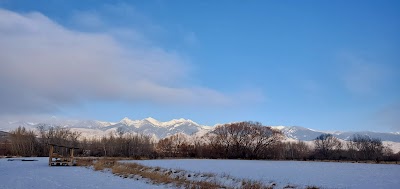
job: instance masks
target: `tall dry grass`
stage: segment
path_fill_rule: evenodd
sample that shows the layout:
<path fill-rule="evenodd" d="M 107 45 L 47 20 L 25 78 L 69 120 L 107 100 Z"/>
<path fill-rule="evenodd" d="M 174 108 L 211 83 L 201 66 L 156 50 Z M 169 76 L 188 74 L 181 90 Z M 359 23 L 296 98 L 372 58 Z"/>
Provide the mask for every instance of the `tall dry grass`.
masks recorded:
<path fill-rule="evenodd" d="M 136 163 L 126 163 L 118 162 L 119 159 L 115 158 L 87 158 L 83 159 L 77 159 L 77 165 L 86 167 L 91 166 L 94 170 L 99 171 L 107 169 L 111 171 L 115 175 L 125 178 L 140 179 L 144 179 L 149 181 L 155 184 L 162 184 L 171 185 L 175 186 L 179 188 L 198 189 L 217 189 L 224 188 L 228 189 L 232 188 L 245 189 L 274 189 L 275 184 L 270 185 L 266 185 L 259 181 L 254 181 L 245 179 L 241 181 L 241 186 L 237 187 L 227 186 L 219 182 L 215 179 L 205 179 L 208 181 L 200 180 L 191 180 L 186 177 L 191 177 L 197 175 L 202 175 L 208 178 L 213 178 L 217 176 L 217 175 L 209 173 L 203 173 L 187 174 L 183 176 L 177 173 L 184 172 L 182 173 L 186 172 L 182 170 L 175 170 L 165 169 L 158 167 L 154 167 L 146 166 Z M 318 187 L 314 186 L 307 186 L 306 189 L 318 189 Z M 226 174 L 224 177 L 234 179 L 234 178 Z"/>

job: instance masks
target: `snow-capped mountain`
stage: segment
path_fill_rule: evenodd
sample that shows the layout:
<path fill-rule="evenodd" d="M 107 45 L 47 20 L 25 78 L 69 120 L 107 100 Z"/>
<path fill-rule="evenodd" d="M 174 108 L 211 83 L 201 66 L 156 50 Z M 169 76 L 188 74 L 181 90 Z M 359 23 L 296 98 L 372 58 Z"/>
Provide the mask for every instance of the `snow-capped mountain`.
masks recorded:
<path fill-rule="evenodd" d="M 322 134 L 328 133 L 333 135 L 338 138 L 343 140 L 347 140 L 351 139 L 353 135 L 358 135 L 356 134 L 369 136 L 372 138 L 379 138 L 383 141 L 385 141 L 400 142 L 400 133 L 389 133 L 373 132 L 369 131 L 349 132 L 334 132 L 318 131 L 302 127 L 296 126 L 289 126 L 291 127 L 283 126 L 273 126 L 273 128 L 280 130 L 285 136 L 289 138 L 294 139 L 305 141 L 311 141 Z"/>
<path fill-rule="evenodd" d="M 96 129 L 100 129 L 111 125 L 115 123 L 107 122 L 92 120 L 84 120 L 82 121 L 70 122 L 70 124 L 58 124 L 64 127 L 75 128 L 79 128 Z M 57 125 L 56 123 L 55 125 Z"/>
<path fill-rule="evenodd" d="M 91 138 L 96 137 L 96 138 L 108 135 L 114 133 L 118 130 L 128 133 L 141 133 L 152 136 L 155 138 L 159 139 L 179 133 L 183 133 L 187 135 L 192 135 L 198 132 L 201 133 L 205 133 L 211 129 L 211 127 L 201 125 L 189 119 L 174 119 L 166 122 L 162 122 L 150 117 L 140 120 L 132 120 L 126 117 L 116 123 L 93 120 L 65 120 L 53 118 L 51 119 L 36 123 L 32 122 L 23 122 L 19 121 L 11 122 L 0 122 L 0 130 L 9 131 L 21 126 L 32 129 L 37 128 L 39 125 L 43 124 L 47 126 L 60 126 L 65 128 L 69 128 L 72 130 L 81 132 L 83 137 Z"/>
<path fill-rule="evenodd" d="M 305 128 L 304 127 L 294 126 L 286 127 L 288 126 L 273 126 L 271 127 L 281 131 L 286 137 L 293 139 L 301 140 L 305 141 L 309 141 L 313 140 L 317 137 L 324 133 L 325 132 L 321 132 Z"/>
<path fill-rule="evenodd" d="M 30 128 L 35 126 L 36 124 L 37 123 L 22 121 L 4 121 L 0 120 L 0 131 L 7 131 L 12 130 L 20 126 L 23 127 Z"/>
<path fill-rule="evenodd" d="M 126 117 L 117 123 L 93 120 L 64 120 L 53 117 L 51 118 L 40 122 L 26 121 L 4 121 L 0 120 L 0 130 L 9 131 L 21 126 L 32 129 L 36 128 L 40 124 L 70 128 L 72 130 L 81 132 L 83 137 L 92 138 L 97 138 L 108 135 L 111 133 L 115 133 L 118 129 L 121 131 L 133 133 L 141 133 L 152 136 L 155 138 L 159 139 L 179 133 L 182 133 L 188 135 L 194 135 L 197 137 L 202 136 L 208 132 L 212 131 L 213 127 L 201 125 L 189 119 L 174 119 L 169 121 L 163 122 L 150 117 L 140 120 L 132 120 Z M 344 140 L 350 139 L 354 134 L 367 135 L 374 138 L 379 138 L 383 141 L 388 141 L 400 143 L 400 133 L 383 133 L 366 131 L 364 132 L 334 132 L 318 131 L 298 126 L 272 126 L 273 128 L 281 131 L 288 139 L 292 139 L 306 141 L 311 141 L 320 135 L 326 133 L 332 134 L 338 138 Z"/>
<path fill-rule="evenodd" d="M 132 120 L 128 118 L 123 118 L 120 122 L 106 126 L 99 129 L 103 131 L 115 130 L 119 127 L 121 131 L 130 132 L 141 133 L 149 135 L 153 135 L 157 138 L 162 138 L 179 133 L 183 133 L 189 135 L 191 135 L 204 130 L 209 130 L 209 127 L 200 125 L 196 123 L 191 120 L 185 119 L 174 119 L 170 121 L 165 122 L 161 122 L 153 118 L 149 117 L 141 120 Z"/>

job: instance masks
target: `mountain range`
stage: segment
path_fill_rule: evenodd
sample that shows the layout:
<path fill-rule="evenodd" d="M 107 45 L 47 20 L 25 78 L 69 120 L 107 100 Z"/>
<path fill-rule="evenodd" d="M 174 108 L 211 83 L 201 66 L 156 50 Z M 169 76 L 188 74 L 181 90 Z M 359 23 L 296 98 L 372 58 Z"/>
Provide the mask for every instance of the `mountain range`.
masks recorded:
<path fill-rule="evenodd" d="M 354 135 L 366 135 L 372 138 L 378 138 L 382 140 L 383 141 L 400 142 L 400 133 L 385 133 L 381 132 L 363 131 L 350 131 L 342 132 L 338 131 L 332 132 L 322 131 L 318 131 L 311 129 L 298 126 L 271 126 L 281 131 L 285 136 L 289 138 L 294 139 L 305 141 L 311 141 L 322 134 L 331 134 L 336 137 L 343 140 L 347 140 L 351 139 Z"/>
<path fill-rule="evenodd" d="M 183 133 L 187 135 L 200 134 L 205 133 L 212 129 L 212 127 L 200 125 L 189 119 L 174 119 L 166 122 L 162 122 L 150 117 L 140 120 L 132 120 L 126 117 L 118 122 L 108 122 L 93 120 L 61 120 L 55 118 L 36 123 L 24 121 L 14 121 L 10 122 L 0 121 L 0 131 L 9 131 L 21 126 L 32 129 L 36 128 L 41 124 L 48 126 L 58 126 L 81 132 L 83 137 L 91 138 L 95 137 L 96 138 L 114 133 L 118 130 L 128 133 L 140 133 L 152 136 L 157 139 L 161 139 L 178 133 Z"/>
<path fill-rule="evenodd" d="M 104 136 L 116 132 L 119 127 L 119 131 L 128 132 L 141 133 L 152 136 L 157 139 L 159 139 L 179 133 L 183 133 L 187 135 L 196 135 L 201 136 L 213 129 L 215 127 L 201 125 L 189 119 L 174 119 L 166 122 L 162 122 L 150 117 L 140 120 L 132 120 L 126 117 L 118 122 L 109 122 L 93 120 L 65 120 L 54 118 L 49 119 L 38 123 L 22 121 L 14 121 L 12 122 L 0 121 L 0 131 L 9 131 L 21 126 L 32 129 L 37 127 L 40 124 L 44 124 L 50 126 L 59 126 L 72 129 L 72 130 L 81 132 L 83 137 L 91 138 Z M 387 141 L 400 143 L 400 133 L 387 133 L 366 131 L 358 132 L 332 132 L 318 131 L 298 126 L 272 126 L 273 128 L 281 131 L 287 138 L 292 139 L 306 141 L 311 141 L 320 135 L 325 133 L 329 133 L 343 140 L 349 140 L 354 134 L 367 135 L 373 138 L 379 138 L 383 141 Z"/>

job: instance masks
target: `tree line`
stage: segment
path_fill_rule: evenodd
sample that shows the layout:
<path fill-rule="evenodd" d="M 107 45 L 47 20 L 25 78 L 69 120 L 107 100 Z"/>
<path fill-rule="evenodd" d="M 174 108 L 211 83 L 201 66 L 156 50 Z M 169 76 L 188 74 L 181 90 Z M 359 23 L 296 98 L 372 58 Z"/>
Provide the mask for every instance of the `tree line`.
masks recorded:
<path fill-rule="evenodd" d="M 212 131 L 202 136 L 190 136 L 180 133 L 167 137 L 157 141 L 150 136 L 142 134 L 126 133 L 121 129 L 117 129 L 115 133 L 111 133 L 107 136 L 96 139 L 80 139 L 81 135 L 79 132 L 74 132 L 67 128 L 57 127 L 51 127 L 44 125 L 39 125 L 36 131 L 30 130 L 20 127 L 10 132 L 9 142 L 2 146 L 1 155 L 36 156 L 48 156 L 49 151 L 48 144 L 54 144 L 74 147 L 78 147 L 77 156 L 84 156 L 130 157 L 137 158 L 207 158 L 240 159 L 317 160 L 367 161 L 365 160 L 380 161 L 400 161 L 400 152 L 395 154 L 389 147 L 383 145 L 382 140 L 364 135 L 355 135 L 347 141 L 342 141 L 330 134 L 323 134 L 317 137 L 311 144 L 301 141 L 286 141 L 282 133 L 279 131 L 263 125 L 258 122 L 254 122 L 246 121 L 219 125 Z"/>
<path fill-rule="evenodd" d="M 263 126 L 257 122 L 240 122 L 238 123 L 231 123 L 218 126 L 211 132 L 202 137 L 190 137 L 180 133 L 163 139 L 158 142 L 156 146 L 156 150 L 161 157 L 194 158 L 216 158 L 239 159 L 264 159 L 287 160 L 327 160 L 350 161 L 400 161 L 400 152 L 396 153 L 389 147 L 383 145 L 382 141 L 378 138 L 372 138 L 366 135 L 354 135 L 347 141 L 342 141 L 331 134 L 323 134 L 315 138 L 310 144 L 303 141 L 285 141 L 282 133 L 269 127 Z"/>

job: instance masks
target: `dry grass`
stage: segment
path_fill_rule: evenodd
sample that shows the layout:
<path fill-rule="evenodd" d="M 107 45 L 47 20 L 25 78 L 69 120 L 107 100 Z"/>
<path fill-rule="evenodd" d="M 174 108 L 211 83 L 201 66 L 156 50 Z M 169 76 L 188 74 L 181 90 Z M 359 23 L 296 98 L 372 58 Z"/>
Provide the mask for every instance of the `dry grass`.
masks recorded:
<path fill-rule="evenodd" d="M 173 172 L 171 171 L 164 173 L 158 171 L 162 169 L 159 167 L 149 167 L 145 166 L 135 163 L 120 163 L 116 161 L 119 159 L 111 158 L 104 159 L 80 159 L 76 162 L 78 166 L 93 166 L 94 170 L 98 171 L 106 169 L 110 169 L 112 173 L 121 177 L 128 178 L 135 178 L 137 179 L 142 178 L 147 179 L 156 184 L 173 184 L 178 187 L 181 187 L 193 189 L 208 189 L 227 188 L 214 182 L 196 181 L 192 181 L 188 180 L 184 177 L 171 177 L 172 174 L 180 171 L 178 170 Z"/>
<path fill-rule="evenodd" d="M 285 189 L 293 189 L 298 188 L 296 186 L 292 185 L 288 184 L 290 185 L 286 185 L 286 186 L 282 188 Z"/>
<path fill-rule="evenodd" d="M 259 181 L 254 181 L 244 180 L 242 181 L 242 185 L 241 189 L 273 189 L 273 186 L 266 186 L 262 183 Z"/>
<path fill-rule="evenodd" d="M 76 166 L 82 166 L 86 167 L 88 166 L 92 166 L 94 161 L 97 159 L 94 158 L 76 158 Z"/>
<path fill-rule="evenodd" d="M 306 189 L 321 189 L 319 187 L 315 186 L 307 186 Z"/>
<path fill-rule="evenodd" d="M 135 163 L 116 163 L 112 168 L 112 172 L 117 175 L 121 176 L 125 178 L 131 177 L 134 175 L 147 179 L 151 180 L 154 184 L 173 184 L 179 187 L 198 189 L 209 189 L 224 188 L 224 187 L 216 183 L 200 181 L 192 181 L 188 180 L 184 177 L 174 177 L 170 176 L 175 172 L 169 171 L 171 172 L 164 172 L 166 173 L 158 172 L 162 169 L 158 167 L 149 167 L 145 166 Z"/>
<path fill-rule="evenodd" d="M 188 173 L 183 170 L 169 169 L 164 169 L 160 167 L 152 167 L 146 166 L 136 163 L 124 163 L 118 162 L 119 158 L 86 158 L 82 159 L 77 159 L 77 166 L 86 166 L 84 167 L 92 166 L 94 170 L 99 171 L 107 169 L 116 175 L 125 178 L 129 178 L 138 180 L 143 179 L 147 180 L 154 184 L 163 184 L 172 185 L 180 188 L 197 189 L 217 189 L 224 188 L 229 189 L 233 186 L 226 186 L 222 184 L 215 179 L 204 179 L 208 181 L 190 180 L 190 177 L 195 177 L 214 178 L 218 176 L 212 173 Z M 265 184 L 259 181 L 247 180 L 246 179 L 241 181 L 241 185 L 240 189 L 273 189 L 276 184 L 265 185 Z M 226 174 L 222 177 L 240 182 L 239 180 Z M 319 189 L 319 187 L 313 186 L 306 186 L 306 189 Z M 290 184 L 283 188 L 294 188 Z"/>
<path fill-rule="evenodd" d="M 173 184 L 179 187 L 198 189 L 203 189 L 210 188 L 208 189 L 220 188 L 224 188 L 224 187 L 216 183 L 200 181 L 191 181 L 184 177 L 172 177 L 172 174 L 175 173 L 180 172 L 179 170 L 172 172 L 173 171 L 164 172 L 160 172 L 161 168 L 159 167 L 149 167 L 145 166 L 135 163 L 119 163 L 118 165 L 113 167 L 112 170 L 113 174 L 124 176 L 125 178 L 132 175 L 136 175 L 150 180 L 156 184 Z"/>

